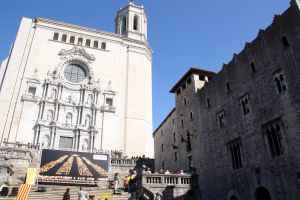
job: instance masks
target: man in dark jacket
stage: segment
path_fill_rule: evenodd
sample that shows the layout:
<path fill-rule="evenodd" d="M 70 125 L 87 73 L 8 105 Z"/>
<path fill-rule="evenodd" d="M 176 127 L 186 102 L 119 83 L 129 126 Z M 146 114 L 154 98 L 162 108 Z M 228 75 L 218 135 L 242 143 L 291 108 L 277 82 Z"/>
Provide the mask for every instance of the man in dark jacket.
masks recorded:
<path fill-rule="evenodd" d="M 63 200 L 70 200 L 70 188 L 67 188 L 66 191 L 63 196 Z"/>

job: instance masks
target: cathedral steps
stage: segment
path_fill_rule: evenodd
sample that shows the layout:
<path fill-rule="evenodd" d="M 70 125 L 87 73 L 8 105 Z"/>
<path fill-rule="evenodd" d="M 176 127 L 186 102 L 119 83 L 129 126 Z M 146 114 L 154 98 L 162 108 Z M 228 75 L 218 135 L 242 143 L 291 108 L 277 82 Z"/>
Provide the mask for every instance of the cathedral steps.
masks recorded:
<path fill-rule="evenodd" d="M 47 186 L 47 191 L 45 192 L 34 192 L 36 191 L 36 187 L 32 188 L 29 194 L 29 200 L 40 200 L 42 199 L 47 200 L 45 199 L 54 200 L 61 200 L 65 191 L 66 191 L 66 188 L 70 188 L 70 192 L 71 200 L 76 200 L 78 199 L 78 195 L 79 187 L 75 186 Z M 108 194 L 110 196 L 108 200 L 128 200 L 129 196 L 131 195 L 125 192 L 124 192 L 120 195 L 115 195 L 113 194 L 113 190 L 109 189 L 105 189 L 97 187 L 84 187 L 84 190 L 90 195 L 96 195 L 96 199 L 102 199 L 102 195 L 104 194 Z"/>
<path fill-rule="evenodd" d="M 30 191 L 28 198 L 28 200 L 61 200 L 65 191 L 66 191 L 66 188 L 70 188 L 70 192 L 71 200 L 76 200 L 78 199 L 78 195 L 79 187 L 77 186 L 54 186 L 56 185 L 50 186 L 48 184 L 46 192 L 36 192 L 37 186 L 33 186 Z M 90 195 L 96 195 L 96 200 L 100 199 L 103 200 L 102 195 L 104 194 L 108 194 L 109 196 L 109 200 L 127 200 L 130 198 L 130 194 L 126 192 L 122 192 L 122 194 L 118 195 L 113 194 L 113 190 L 111 189 L 107 189 L 96 187 L 84 187 L 84 190 Z M 15 197 L 0 197 L 0 200 L 15 200 Z"/>

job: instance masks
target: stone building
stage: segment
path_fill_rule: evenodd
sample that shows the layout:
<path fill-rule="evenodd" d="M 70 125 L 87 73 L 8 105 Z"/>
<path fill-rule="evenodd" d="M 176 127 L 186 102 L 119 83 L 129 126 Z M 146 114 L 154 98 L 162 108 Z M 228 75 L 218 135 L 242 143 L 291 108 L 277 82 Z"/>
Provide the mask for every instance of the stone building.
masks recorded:
<path fill-rule="evenodd" d="M 152 80 L 151 76 L 152 60 L 152 51 L 147 40 L 147 16 L 143 7 L 131 3 L 118 11 L 115 21 L 116 32 L 112 33 L 47 19 L 39 18 L 22 18 L 18 33 L 7 59 L 2 62 L 0 72 L 0 111 L 0 130 L 1 142 L 13 142 L 38 144 L 46 148 L 58 148 L 88 150 L 122 150 L 125 155 L 142 155 L 153 156 L 152 120 Z"/>
<path fill-rule="evenodd" d="M 300 198 L 300 106 L 300 84 L 299 80 L 300 66 L 300 1 L 292 0 L 291 5 L 284 13 L 275 16 L 272 24 L 264 30 L 260 30 L 257 37 L 251 42 L 246 44 L 243 50 L 238 54 L 234 54 L 233 58 L 228 64 L 224 64 L 221 70 L 215 74 L 191 68 L 183 77 L 170 91 L 175 94 L 176 107 L 161 124 L 154 133 L 156 166 L 157 171 L 162 168 L 170 170 L 183 169 L 187 171 L 195 169 L 199 176 L 198 182 L 202 200 L 224 199 L 229 200 L 286 200 L 295 200 Z"/>

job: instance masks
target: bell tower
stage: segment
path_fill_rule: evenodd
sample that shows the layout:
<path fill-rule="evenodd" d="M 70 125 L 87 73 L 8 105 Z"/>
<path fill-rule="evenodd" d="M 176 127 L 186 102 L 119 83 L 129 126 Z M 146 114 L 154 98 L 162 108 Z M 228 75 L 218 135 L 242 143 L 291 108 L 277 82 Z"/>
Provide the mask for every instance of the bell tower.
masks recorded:
<path fill-rule="evenodd" d="M 117 34 L 122 35 L 131 39 L 143 41 L 147 41 L 147 16 L 146 14 L 143 6 L 139 6 L 135 5 L 131 0 L 128 5 L 118 11 L 115 21 L 115 25 L 116 31 Z"/>

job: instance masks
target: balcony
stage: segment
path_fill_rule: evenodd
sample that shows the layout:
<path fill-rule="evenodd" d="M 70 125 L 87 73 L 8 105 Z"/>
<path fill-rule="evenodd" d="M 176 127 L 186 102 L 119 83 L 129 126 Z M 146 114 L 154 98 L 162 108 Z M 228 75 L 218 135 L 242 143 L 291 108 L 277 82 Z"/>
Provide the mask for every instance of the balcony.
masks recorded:
<path fill-rule="evenodd" d="M 102 112 L 108 112 L 115 113 L 116 111 L 116 107 L 111 106 L 107 105 L 106 106 L 102 106 L 101 109 Z"/>
<path fill-rule="evenodd" d="M 28 94 L 24 94 L 23 96 L 22 94 L 21 100 L 23 101 L 38 102 L 38 97 L 34 95 Z"/>

